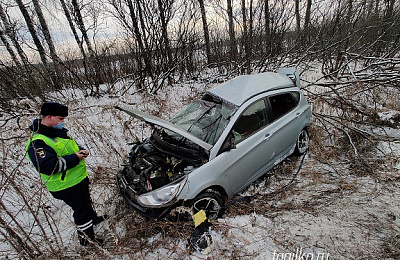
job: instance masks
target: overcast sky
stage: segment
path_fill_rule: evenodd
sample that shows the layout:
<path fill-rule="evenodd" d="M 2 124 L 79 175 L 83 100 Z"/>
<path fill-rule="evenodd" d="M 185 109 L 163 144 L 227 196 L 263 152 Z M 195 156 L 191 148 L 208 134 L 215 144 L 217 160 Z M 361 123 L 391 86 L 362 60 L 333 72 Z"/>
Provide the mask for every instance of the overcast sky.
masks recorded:
<path fill-rule="evenodd" d="M 77 45 L 67 21 L 59 5 L 54 1 L 43 1 L 42 10 L 46 18 L 46 21 L 50 29 L 52 38 L 57 48 L 58 55 L 62 56 L 67 53 L 70 54 L 77 51 Z M 104 5 L 97 5 L 98 18 L 95 26 L 90 16 L 85 15 L 86 26 L 90 37 L 93 37 L 94 27 L 96 27 L 96 42 L 100 43 L 105 40 L 118 38 L 118 32 L 117 23 L 113 17 L 103 15 L 105 14 Z M 0 0 L 0 2 L 6 10 L 11 22 L 17 24 L 19 39 L 25 43 L 23 46 L 28 56 L 34 60 L 39 59 L 34 51 L 32 51 L 33 45 L 30 34 L 26 28 L 24 19 L 18 7 L 11 0 Z M 0 58 L 3 60 L 9 60 L 9 55 L 4 46 L 0 43 Z"/>

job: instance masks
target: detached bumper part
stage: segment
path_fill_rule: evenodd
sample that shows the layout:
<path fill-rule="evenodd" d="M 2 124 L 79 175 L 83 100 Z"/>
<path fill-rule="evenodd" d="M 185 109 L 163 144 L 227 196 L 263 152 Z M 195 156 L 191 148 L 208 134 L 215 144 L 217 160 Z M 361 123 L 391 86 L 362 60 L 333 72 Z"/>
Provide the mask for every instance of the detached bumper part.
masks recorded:
<path fill-rule="evenodd" d="M 206 217 L 206 213 L 202 210 L 199 211 L 199 212 L 192 216 L 195 223 L 195 229 L 188 240 L 189 243 L 192 248 L 196 251 L 203 254 L 203 255 L 207 255 L 211 252 L 212 248 L 212 238 L 209 232 L 212 225 L 208 220 Z"/>

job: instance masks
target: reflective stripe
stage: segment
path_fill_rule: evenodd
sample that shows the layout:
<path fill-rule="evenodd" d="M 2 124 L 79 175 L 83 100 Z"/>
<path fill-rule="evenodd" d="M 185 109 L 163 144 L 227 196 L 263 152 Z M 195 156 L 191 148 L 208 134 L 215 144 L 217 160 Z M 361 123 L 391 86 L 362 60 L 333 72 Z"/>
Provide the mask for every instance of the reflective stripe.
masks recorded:
<path fill-rule="evenodd" d="M 66 170 L 67 168 L 66 160 L 62 157 L 59 157 L 58 160 L 59 169 L 58 172 L 62 172 Z"/>
<path fill-rule="evenodd" d="M 90 221 L 86 223 L 81 225 L 77 225 L 77 229 L 81 231 L 83 231 L 93 226 L 93 220 L 90 220 Z"/>

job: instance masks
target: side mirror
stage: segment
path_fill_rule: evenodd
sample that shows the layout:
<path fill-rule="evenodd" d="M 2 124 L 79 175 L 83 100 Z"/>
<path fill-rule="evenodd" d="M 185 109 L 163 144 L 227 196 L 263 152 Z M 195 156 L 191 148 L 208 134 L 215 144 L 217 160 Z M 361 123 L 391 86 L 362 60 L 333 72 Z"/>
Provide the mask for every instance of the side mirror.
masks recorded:
<path fill-rule="evenodd" d="M 231 133 L 230 132 L 229 139 L 229 148 L 232 149 L 236 149 L 236 143 L 234 135 Z"/>
<path fill-rule="evenodd" d="M 223 144 L 220 150 L 219 154 L 224 152 L 227 151 L 234 149 L 236 149 L 235 138 L 233 134 L 231 133 L 230 133 Z"/>

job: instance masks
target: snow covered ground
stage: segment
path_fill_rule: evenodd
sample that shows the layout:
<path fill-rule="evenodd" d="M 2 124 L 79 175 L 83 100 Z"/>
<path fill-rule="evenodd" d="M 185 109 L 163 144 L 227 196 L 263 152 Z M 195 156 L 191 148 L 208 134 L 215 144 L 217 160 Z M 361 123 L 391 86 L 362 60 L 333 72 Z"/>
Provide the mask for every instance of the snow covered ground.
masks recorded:
<path fill-rule="evenodd" d="M 66 126 L 79 143 L 90 151 L 87 161 L 92 182 L 91 191 L 97 212 L 110 215 L 110 219 L 96 227 L 95 232 L 106 240 L 104 248 L 83 249 L 77 245 L 77 239 L 70 210 L 61 203 L 53 199 L 43 188 L 34 170 L 23 154 L 27 134 L 24 130 L 37 115 L 42 100 L 23 100 L 15 103 L 26 112 L 18 121 L 12 120 L 4 125 L 0 135 L 4 139 L 13 136 L 3 148 L 2 160 L 3 164 L 1 199 L 7 208 L 15 208 L 15 214 L 32 234 L 38 234 L 32 216 L 25 212 L 26 208 L 21 201 L 21 196 L 14 196 L 14 189 L 7 188 L 7 175 L 21 182 L 25 193 L 35 207 L 38 202 L 45 213 L 39 211 L 38 215 L 45 224 L 45 217 L 52 216 L 50 222 L 56 226 L 64 247 L 63 255 L 76 259 L 288 259 L 398 259 L 400 251 L 400 200 L 399 123 L 392 121 L 398 126 L 385 128 L 394 138 L 392 142 L 382 142 L 378 145 L 383 153 L 373 151 L 379 163 L 371 173 L 364 173 L 361 166 L 354 163 L 354 153 L 352 149 L 338 152 L 340 139 L 331 140 L 317 127 L 311 127 L 312 138 L 309 152 L 305 158 L 298 175 L 296 175 L 301 163 L 301 158 L 290 157 L 235 198 L 223 218 L 212 222 L 211 233 L 213 244 L 211 253 L 206 255 L 190 250 L 186 242 L 194 227 L 192 223 L 175 223 L 164 220 L 144 219 L 127 206 L 117 191 L 114 177 L 130 148 L 129 143 L 149 135 L 150 129 L 118 110 L 113 106 L 129 106 L 167 119 L 191 100 L 207 89 L 213 87 L 215 83 L 189 81 L 178 85 L 162 89 L 158 96 L 154 96 L 135 89 L 129 82 L 121 82 L 111 87 L 105 87 L 105 94 L 100 98 L 86 97 L 77 90 L 72 90 L 62 95 L 54 93 L 48 99 L 68 103 L 70 111 Z M 385 120 L 391 121 L 400 112 L 392 109 L 378 115 Z M 0 260 L 12 254 L 8 244 L 2 243 L 0 254 Z M 44 239 L 38 235 L 32 235 L 32 239 Z"/>

